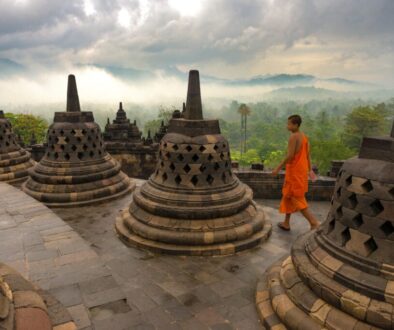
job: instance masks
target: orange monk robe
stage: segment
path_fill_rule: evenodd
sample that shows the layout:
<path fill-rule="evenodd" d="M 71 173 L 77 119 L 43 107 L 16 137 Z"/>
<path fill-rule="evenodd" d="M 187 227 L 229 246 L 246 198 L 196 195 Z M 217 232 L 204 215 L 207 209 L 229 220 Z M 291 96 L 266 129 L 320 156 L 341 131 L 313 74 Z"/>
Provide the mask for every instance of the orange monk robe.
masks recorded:
<path fill-rule="evenodd" d="M 282 194 L 283 196 L 280 205 L 279 211 L 282 213 L 290 214 L 304 209 L 309 207 L 305 198 L 305 194 L 308 190 L 309 150 L 308 141 L 307 137 L 304 134 L 301 147 L 290 162 L 286 163 L 285 181 L 282 190 Z"/>

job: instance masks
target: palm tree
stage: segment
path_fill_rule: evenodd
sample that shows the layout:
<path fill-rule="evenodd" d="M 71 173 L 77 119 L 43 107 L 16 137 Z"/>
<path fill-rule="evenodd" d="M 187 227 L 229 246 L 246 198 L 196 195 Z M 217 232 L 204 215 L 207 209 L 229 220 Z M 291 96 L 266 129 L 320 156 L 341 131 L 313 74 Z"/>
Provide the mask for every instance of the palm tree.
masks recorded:
<path fill-rule="evenodd" d="M 245 104 L 241 104 L 238 109 L 238 113 L 242 114 L 241 115 L 241 130 L 243 133 L 243 135 L 241 139 L 241 156 L 242 158 L 242 154 L 246 152 L 247 130 L 247 115 L 248 117 L 251 113 L 251 109 Z"/>

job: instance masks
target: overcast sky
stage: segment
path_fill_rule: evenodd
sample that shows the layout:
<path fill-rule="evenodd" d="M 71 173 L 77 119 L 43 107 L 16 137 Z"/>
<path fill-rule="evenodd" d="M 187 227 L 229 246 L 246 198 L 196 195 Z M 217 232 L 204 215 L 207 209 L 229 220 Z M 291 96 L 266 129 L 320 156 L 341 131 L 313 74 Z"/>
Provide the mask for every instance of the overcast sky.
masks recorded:
<path fill-rule="evenodd" d="M 58 92 L 52 85 L 66 73 L 77 70 L 84 80 L 99 82 L 102 78 L 103 90 L 106 82 L 118 90 L 119 94 L 126 93 L 128 87 L 100 70 L 85 67 L 91 65 L 129 68 L 160 73 L 175 69 L 185 71 L 195 67 L 205 74 L 223 78 L 247 78 L 258 75 L 281 73 L 302 73 L 325 77 L 339 77 L 381 84 L 390 88 L 394 87 L 394 0 L 84 0 L 0 0 L 0 60 L 13 62 L 14 71 L 0 73 L 0 97 L 5 97 L 11 102 L 22 89 L 36 90 L 43 84 L 58 98 Z"/>

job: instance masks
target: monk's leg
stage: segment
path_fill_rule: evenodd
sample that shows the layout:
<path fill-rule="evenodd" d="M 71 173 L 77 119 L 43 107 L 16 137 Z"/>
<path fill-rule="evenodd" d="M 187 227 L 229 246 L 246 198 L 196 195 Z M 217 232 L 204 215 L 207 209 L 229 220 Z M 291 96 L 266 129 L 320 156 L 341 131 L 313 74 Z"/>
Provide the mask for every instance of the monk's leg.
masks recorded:
<path fill-rule="evenodd" d="M 310 212 L 308 208 L 306 208 L 300 211 L 304 217 L 308 220 L 309 224 L 310 224 L 311 230 L 316 229 L 318 226 L 319 228 L 320 223 L 314 215 Z"/>
<path fill-rule="evenodd" d="M 285 218 L 285 220 L 284 221 L 280 223 L 280 226 L 285 229 L 290 229 L 290 223 L 291 213 L 286 213 Z"/>

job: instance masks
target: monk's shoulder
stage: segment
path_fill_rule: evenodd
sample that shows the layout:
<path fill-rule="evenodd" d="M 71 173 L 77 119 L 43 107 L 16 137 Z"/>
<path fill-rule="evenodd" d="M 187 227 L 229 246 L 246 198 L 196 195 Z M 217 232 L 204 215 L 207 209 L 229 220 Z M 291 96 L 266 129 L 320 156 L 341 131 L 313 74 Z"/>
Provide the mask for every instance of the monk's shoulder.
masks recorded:
<path fill-rule="evenodd" d="M 299 132 L 294 132 L 296 133 L 291 133 L 290 137 L 288 138 L 292 141 L 298 141 L 302 140 L 303 137 L 301 133 Z"/>
<path fill-rule="evenodd" d="M 289 138 L 290 140 L 294 140 L 297 139 L 297 134 L 299 133 L 291 133 Z"/>

